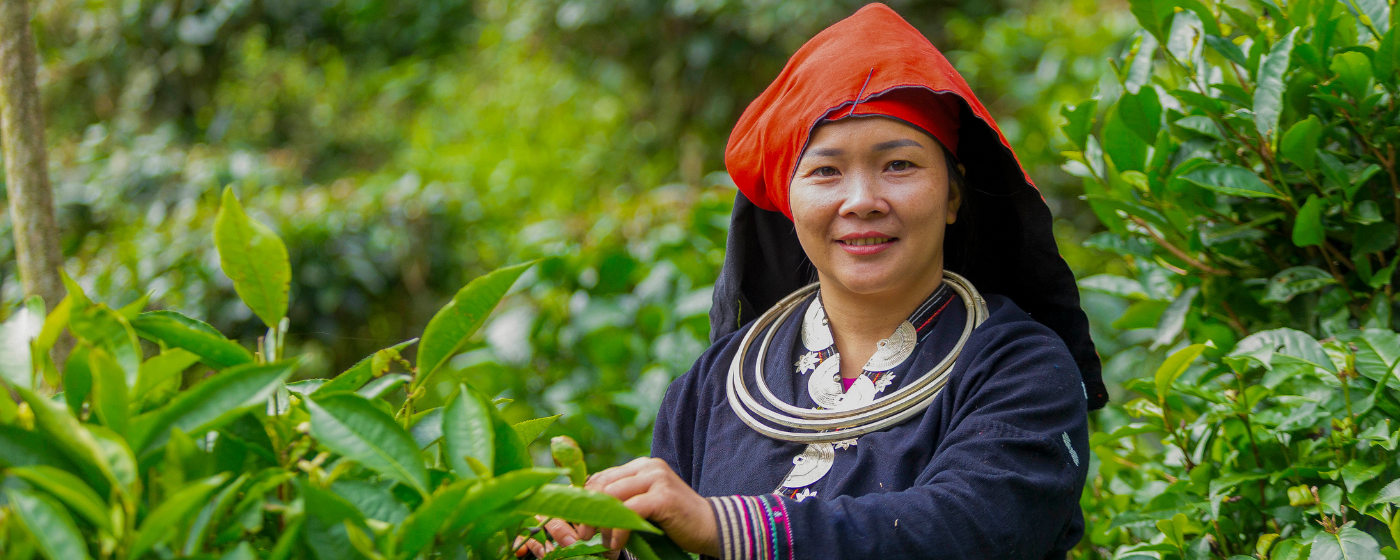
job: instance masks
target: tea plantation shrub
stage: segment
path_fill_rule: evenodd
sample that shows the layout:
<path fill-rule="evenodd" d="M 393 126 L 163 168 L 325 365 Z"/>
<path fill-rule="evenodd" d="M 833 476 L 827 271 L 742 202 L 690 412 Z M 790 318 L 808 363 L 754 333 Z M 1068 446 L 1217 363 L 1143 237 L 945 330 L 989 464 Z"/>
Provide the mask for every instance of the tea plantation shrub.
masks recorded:
<path fill-rule="evenodd" d="M 689 558 L 652 526 L 613 497 L 579 488 L 584 478 L 583 453 L 564 435 L 551 442 L 556 468 L 537 467 L 528 447 L 558 416 L 507 424 L 495 403 L 470 386 L 471 377 L 447 365 L 533 262 L 502 268 L 471 281 L 430 320 L 421 337 L 380 350 L 334 378 L 290 381 L 304 361 L 284 354 L 291 269 L 285 245 L 269 228 L 247 216 L 229 188 L 213 225 L 219 262 L 243 302 L 270 328 L 251 351 L 200 320 L 167 310 L 145 311 L 146 298 L 115 308 L 89 300 L 79 285 L 65 277 L 69 295 L 46 316 L 44 302 L 32 299 L 0 327 L 0 378 L 6 391 L 0 409 L 0 558 L 49 560 L 173 558 L 306 559 L 512 558 L 511 541 L 537 524 L 536 515 L 637 531 L 627 547 L 640 558 Z M 64 329 L 79 341 L 60 370 L 49 354 Z M 586 556 L 606 550 L 597 538 L 552 552 L 551 558 Z M 451 386 L 441 407 L 428 405 L 429 387 Z M 416 363 L 404 359 L 403 351 L 416 344 Z"/>
<path fill-rule="evenodd" d="M 1082 289 L 1122 298 L 1123 311 L 1100 342 L 1119 351 L 1105 365 L 1126 390 L 1102 414 L 1091 442 L 1097 461 L 1083 496 L 1089 531 L 1077 554 L 1090 558 L 1400 558 L 1400 483 L 1395 451 L 1400 429 L 1400 345 L 1394 303 L 1400 206 L 1397 148 L 1400 144 L 1398 13 L 1386 0 L 1251 0 L 1248 4 L 1185 0 L 1132 0 L 1131 8 L 1142 27 L 1114 62 L 1120 87 L 1063 110 L 1065 133 L 1079 150 L 1066 153 L 1065 170 L 1084 178 L 1085 197 L 1106 229 L 1086 244 L 1124 257 L 1134 276 L 1097 275 L 1080 280 Z"/>

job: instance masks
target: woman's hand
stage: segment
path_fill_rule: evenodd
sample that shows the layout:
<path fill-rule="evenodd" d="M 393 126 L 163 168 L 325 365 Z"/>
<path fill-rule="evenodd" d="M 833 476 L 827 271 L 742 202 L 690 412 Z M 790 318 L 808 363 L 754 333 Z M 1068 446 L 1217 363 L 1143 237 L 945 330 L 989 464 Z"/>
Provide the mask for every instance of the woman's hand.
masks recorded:
<path fill-rule="evenodd" d="M 667 463 L 659 458 L 637 458 L 624 465 L 607 469 L 591 476 L 584 488 L 605 493 L 622 500 L 625 505 L 663 530 L 677 545 L 688 551 L 716 557 L 721 556 L 718 531 L 709 502 L 693 490 L 673 472 Z M 603 529 L 603 543 L 616 551 L 624 546 L 629 536 L 629 531 Z M 594 532 L 591 527 L 579 527 L 578 539 L 590 538 Z"/>

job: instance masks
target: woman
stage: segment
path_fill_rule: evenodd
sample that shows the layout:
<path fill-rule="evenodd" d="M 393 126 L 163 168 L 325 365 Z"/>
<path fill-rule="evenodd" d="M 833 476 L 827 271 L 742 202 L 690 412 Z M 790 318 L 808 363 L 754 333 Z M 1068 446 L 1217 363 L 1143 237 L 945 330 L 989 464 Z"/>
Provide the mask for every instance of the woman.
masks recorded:
<path fill-rule="evenodd" d="M 1078 501 L 1087 471 L 1086 411 L 1104 405 L 1106 395 L 1071 271 L 1056 252 L 1048 209 L 986 111 L 957 73 L 927 40 L 885 5 L 873 4 L 820 33 L 795 53 L 777 80 L 741 115 L 726 149 L 727 168 L 739 187 L 723 272 L 714 290 L 711 348 L 669 388 L 655 426 L 652 457 L 596 473 L 586 487 L 612 494 L 655 523 L 686 550 L 722 558 L 1062 558 L 1084 532 Z M 590 536 L 593 530 L 551 521 L 545 528 L 562 545 Z M 620 549 L 628 535 L 606 531 L 605 543 Z"/>

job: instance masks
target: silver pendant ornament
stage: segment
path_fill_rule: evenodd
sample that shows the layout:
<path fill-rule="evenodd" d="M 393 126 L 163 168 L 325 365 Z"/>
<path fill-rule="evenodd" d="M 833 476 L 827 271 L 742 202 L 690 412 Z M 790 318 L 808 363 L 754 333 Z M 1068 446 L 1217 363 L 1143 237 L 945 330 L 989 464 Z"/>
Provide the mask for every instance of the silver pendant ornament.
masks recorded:
<path fill-rule="evenodd" d="M 906 360 L 914 351 L 917 341 L 917 331 L 908 320 L 902 322 L 889 337 L 877 343 L 877 347 L 875 352 L 864 366 L 864 371 L 875 372 L 881 372 L 893 369 Z"/>
<path fill-rule="evenodd" d="M 828 319 L 821 304 L 819 295 L 808 306 L 802 323 L 801 336 L 804 347 L 811 352 L 819 352 L 828 348 L 835 343 L 829 327 Z"/>
<path fill-rule="evenodd" d="M 830 471 L 834 463 L 835 452 L 832 443 L 817 443 L 808 445 L 805 451 L 791 460 L 794 466 L 782 483 L 782 487 L 793 488 L 802 488 L 810 485 L 820 480 Z"/>
<path fill-rule="evenodd" d="M 824 360 L 809 377 L 808 388 L 809 395 L 815 404 L 824 409 L 835 409 L 843 395 L 839 372 L 840 356 L 838 352 Z"/>

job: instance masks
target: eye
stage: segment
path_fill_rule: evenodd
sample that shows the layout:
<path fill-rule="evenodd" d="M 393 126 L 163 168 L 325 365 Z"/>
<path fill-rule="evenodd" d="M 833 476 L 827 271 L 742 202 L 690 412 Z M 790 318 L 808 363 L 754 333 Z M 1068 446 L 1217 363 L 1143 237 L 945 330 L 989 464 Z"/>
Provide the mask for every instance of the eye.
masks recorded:
<path fill-rule="evenodd" d="M 896 172 L 903 171 L 910 169 L 913 165 L 912 163 L 906 160 L 897 160 L 889 163 L 886 168 L 887 170 Z"/>
<path fill-rule="evenodd" d="M 824 166 L 813 170 L 812 175 L 819 177 L 836 177 L 839 173 L 837 169 L 831 166 Z"/>

